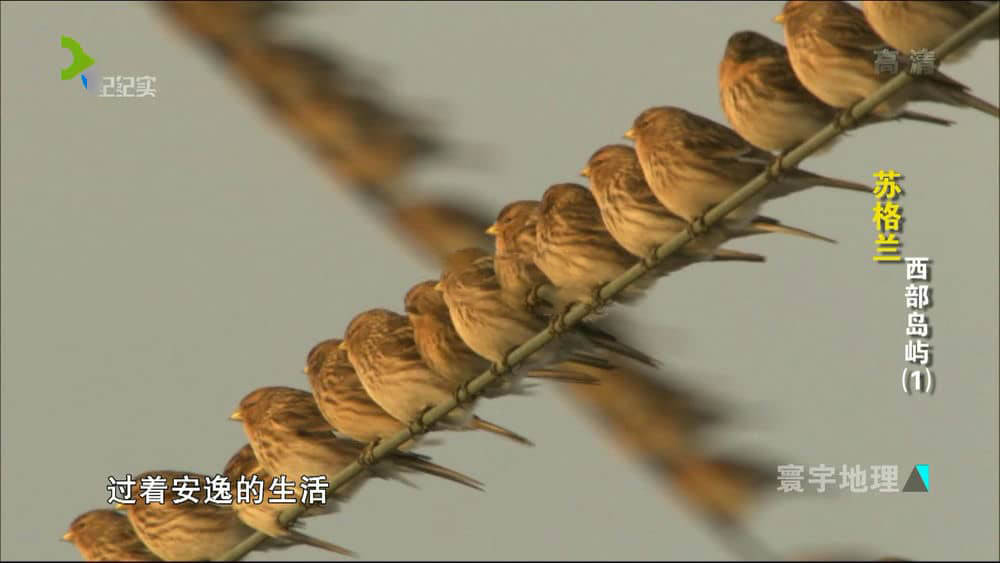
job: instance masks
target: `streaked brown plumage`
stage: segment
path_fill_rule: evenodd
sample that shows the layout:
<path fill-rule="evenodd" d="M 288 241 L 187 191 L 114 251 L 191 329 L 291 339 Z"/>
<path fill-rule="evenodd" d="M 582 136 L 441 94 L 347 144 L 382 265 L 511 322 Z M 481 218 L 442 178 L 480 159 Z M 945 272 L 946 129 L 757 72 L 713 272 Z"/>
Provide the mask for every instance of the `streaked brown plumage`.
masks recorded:
<path fill-rule="evenodd" d="M 414 337 L 414 329 L 407 317 L 385 309 L 372 309 L 356 315 L 347 326 L 342 344 L 364 387 L 371 398 L 397 420 L 408 422 L 415 420 L 430 408 L 452 398 L 458 386 L 447 377 L 431 369 L 422 359 Z M 485 430 L 524 444 L 532 444 L 529 440 L 509 430 L 475 416 L 471 406 L 455 408 L 442 422 L 445 427 L 464 430 Z"/>
<path fill-rule="evenodd" d="M 709 209 L 734 193 L 750 180 L 765 170 L 772 160 L 773 155 L 750 144 L 731 129 L 714 121 L 676 107 L 662 106 L 647 109 L 636 118 L 626 137 L 635 140 L 635 147 L 647 184 L 663 205 L 689 222 L 701 216 Z M 871 189 L 865 185 L 818 175 L 796 168 L 784 172 L 780 178 L 728 215 L 724 222 L 729 228 L 741 229 L 756 217 L 763 202 L 814 186 L 827 186 L 871 194 Z"/>
<path fill-rule="evenodd" d="M 793 148 L 812 136 L 836 118 L 839 111 L 823 102 L 803 86 L 795 75 L 784 46 L 752 30 L 734 33 L 729 39 L 719 69 L 719 89 L 722 108 L 732 128 L 753 145 L 772 151 L 785 151 Z M 905 111 L 898 117 L 950 126 L 953 122 L 914 112 Z M 884 122 L 884 118 L 873 116 L 862 124 Z M 835 143 L 837 139 L 823 147 L 821 151 L 829 150 Z"/>
<path fill-rule="evenodd" d="M 204 560 L 216 558 L 252 535 L 254 530 L 243 524 L 229 505 L 205 504 L 206 492 L 204 488 L 206 476 L 199 473 L 162 470 L 145 472 L 135 477 L 136 484 L 132 497 L 137 501 L 133 504 L 123 504 L 118 507 L 125 511 L 138 536 L 151 551 L 164 560 Z M 164 503 L 147 503 L 138 495 L 139 485 L 145 476 L 163 476 L 166 480 L 167 488 L 164 492 Z M 179 497 L 172 489 L 174 480 L 185 475 L 199 480 L 201 487 L 193 495 L 199 503 L 184 502 L 177 505 L 173 501 Z"/>
<path fill-rule="evenodd" d="M 591 190 L 600 210 L 604 225 L 619 244 L 636 257 L 647 257 L 658 247 L 686 229 L 689 223 L 663 206 L 646 183 L 635 150 L 627 145 L 608 145 L 599 149 L 591 157 L 581 174 L 589 178 Z M 797 228 L 785 226 L 773 219 L 757 216 L 746 228 L 735 231 L 719 225 L 680 249 L 679 253 L 693 260 L 709 260 L 714 255 L 725 260 L 733 251 L 717 248 L 731 238 L 774 232 L 789 234 L 833 242 L 828 239 Z"/>
<path fill-rule="evenodd" d="M 994 2 L 949 0 L 945 1 L 928 1 L 862 0 L 861 7 L 864 15 L 870 26 L 891 46 L 905 53 L 923 48 L 932 50 L 987 9 Z M 987 26 L 976 40 L 970 41 L 947 57 L 950 63 L 965 57 L 982 40 L 997 39 L 1000 35 L 1000 21 L 995 20 L 992 25 Z"/>
<path fill-rule="evenodd" d="M 775 20 L 783 24 L 790 62 L 795 73 L 802 84 L 825 103 L 837 108 L 847 108 L 869 95 L 894 76 L 890 73 L 879 73 L 875 65 L 875 51 L 887 47 L 886 43 L 871 27 L 860 10 L 845 2 L 833 1 L 788 1 Z M 996 106 L 969 93 L 967 87 L 937 70 L 932 75 L 920 75 L 872 111 L 877 116 L 896 117 L 909 101 L 933 101 L 951 105 L 972 107 L 995 117 L 1000 116 L 1000 111 Z M 898 53 L 899 71 L 907 71 L 910 65 L 908 53 Z"/>
<path fill-rule="evenodd" d="M 543 195 L 536 232 L 536 252 L 533 261 L 557 286 L 566 291 L 573 300 L 583 301 L 588 300 L 596 288 L 616 278 L 634 265 L 639 259 L 619 244 L 607 229 L 594 194 L 579 184 L 564 183 L 551 186 Z M 639 297 L 660 277 L 696 262 L 689 255 L 675 254 L 662 261 L 659 266 L 619 295 L 618 300 L 629 301 Z M 764 258 L 758 255 L 733 251 L 727 251 L 719 255 L 732 260 L 760 262 Z"/>
<path fill-rule="evenodd" d="M 102 509 L 89 511 L 76 517 L 70 525 L 69 530 L 61 537 L 65 541 L 72 542 L 86 561 L 160 561 L 159 557 L 149 550 L 136 533 L 126 516 L 113 510 Z"/>
<path fill-rule="evenodd" d="M 522 200 L 509 203 L 500 210 L 495 222 L 485 231 L 495 237 L 495 252 L 493 263 L 496 275 L 501 286 L 517 298 L 525 300 L 534 288 L 542 284 L 552 284 L 551 280 L 535 265 L 533 258 L 536 251 L 536 230 L 540 201 Z M 563 306 L 572 300 L 556 294 L 554 306 Z"/>
<path fill-rule="evenodd" d="M 462 339 L 473 351 L 493 362 L 502 362 L 509 352 L 546 328 L 548 321 L 527 308 L 522 299 L 504 290 L 499 283 L 492 264 L 492 256 L 480 249 L 470 248 L 453 253 L 446 262 L 437 289 L 442 292 L 454 327 Z M 581 323 L 527 359 L 518 368 L 524 370 L 542 368 L 566 361 L 578 361 L 589 363 L 596 358 L 590 353 L 597 350 L 614 353 L 651 365 L 658 365 L 655 360 L 594 327 Z M 607 367 L 606 361 L 601 367 Z"/>
<path fill-rule="evenodd" d="M 263 468 L 254 454 L 251 445 L 247 444 L 234 454 L 226 464 L 223 473 L 229 480 L 234 490 L 232 508 L 243 523 L 252 528 L 278 540 L 309 545 L 342 555 L 355 556 L 353 552 L 338 545 L 307 535 L 280 523 L 278 518 L 281 513 L 295 504 L 271 503 L 272 499 L 279 496 L 271 492 L 271 487 L 273 476 Z M 249 478 L 256 475 L 263 484 L 261 502 L 237 502 L 236 488 L 239 480 L 244 477 Z M 332 512 L 334 504 L 328 495 L 326 506 L 320 505 L 307 509 L 303 516 L 311 516 Z M 300 503 L 304 493 L 298 481 L 288 477 L 294 484 L 294 496 Z M 297 520 L 292 526 L 300 525 L 301 520 Z"/>
<path fill-rule="evenodd" d="M 437 281 L 429 280 L 414 285 L 407 293 L 404 302 L 406 311 L 414 330 L 414 338 L 420 355 L 431 369 L 445 376 L 457 386 L 489 369 L 491 363 L 471 350 L 463 341 L 453 326 L 443 295 L 434 289 Z M 556 371 L 534 372 L 523 374 L 527 377 L 575 383 L 596 383 L 596 378 L 566 369 Z M 500 379 L 486 389 L 483 395 L 487 397 L 496 397 L 522 392 L 519 375 Z"/>
<path fill-rule="evenodd" d="M 619 276 L 639 261 L 618 244 L 604 226 L 596 201 L 587 189 L 577 184 L 563 183 L 550 186 L 544 193 L 538 211 L 536 230 L 536 250 L 532 259 L 542 272 L 573 301 L 589 301 L 596 288 Z M 636 300 L 653 284 L 658 276 L 666 273 L 666 267 L 663 271 L 651 272 L 631 285 L 617 297 L 620 301 Z M 679 269 L 690 262 L 674 258 L 671 265 Z"/>
<path fill-rule="evenodd" d="M 369 442 L 391 436 L 404 429 L 406 425 L 390 415 L 369 396 L 348 358 L 345 350 L 339 349 L 341 339 L 329 339 L 316 344 L 308 353 L 305 371 L 308 375 L 314 398 L 323 416 L 337 432 L 361 442 Z"/>
<path fill-rule="evenodd" d="M 365 451 L 365 444 L 333 435 L 331 426 L 322 416 L 311 394 L 302 390 L 285 387 L 264 387 L 248 393 L 230 419 L 241 421 L 254 453 L 264 468 L 273 475 L 284 475 L 297 481 L 304 475 L 326 475 L 329 480 L 350 464 L 360 458 Z M 408 469 L 429 474 L 474 488 L 481 489 L 481 483 L 472 478 L 430 462 L 426 457 L 397 451 L 368 469 L 378 476 L 393 477 L 397 469 Z M 349 498 L 365 479 L 357 477 L 336 491 L 341 498 Z"/>

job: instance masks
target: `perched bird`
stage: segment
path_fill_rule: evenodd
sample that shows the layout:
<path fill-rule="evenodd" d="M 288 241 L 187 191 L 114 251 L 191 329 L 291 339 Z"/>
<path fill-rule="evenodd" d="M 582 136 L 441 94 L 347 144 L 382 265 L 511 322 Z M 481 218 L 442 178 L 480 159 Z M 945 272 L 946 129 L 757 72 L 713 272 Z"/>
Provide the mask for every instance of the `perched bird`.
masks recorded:
<path fill-rule="evenodd" d="M 643 173 L 650 188 L 663 205 L 689 222 L 694 221 L 767 168 L 773 158 L 771 154 L 750 144 L 734 131 L 714 121 L 676 107 L 663 106 L 647 109 L 638 116 L 625 136 L 633 140 Z M 754 219 L 764 201 L 783 196 L 815 186 L 827 186 L 871 194 L 871 188 L 858 183 L 822 176 L 796 168 L 781 172 L 781 176 L 726 217 L 724 224 L 733 229 L 741 229 Z"/>
<path fill-rule="evenodd" d="M 305 370 L 317 405 L 323 416 L 337 432 L 360 442 L 370 442 L 391 436 L 406 428 L 406 424 L 391 416 L 369 396 L 348 357 L 346 351 L 339 348 L 342 341 L 338 339 L 329 339 L 317 343 L 308 353 Z"/>
<path fill-rule="evenodd" d="M 241 422 L 255 455 L 265 469 L 273 475 L 285 475 L 298 480 L 304 475 L 311 476 L 325 475 L 329 479 L 355 461 L 371 453 L 362 443 L 333 435 L 331 426 L 322 416 L 310 392 L 286 387 L 263 387 L 250 393 L 244 397 L 230 418 Z M 482 483 L 465 475 L 430 462 L 425 456 L 396 451 L 368 469 L 377 476 L 400 477 L 397 470 L 406 469 L 426 473 L 481 490 Z M 339 496 L 345 499 L 356 491 L 363 479 L 355 479 L 337 490 Z"/>
<path fill-rule="evenodd" d="M 203 485 L 207 477 L 198 473 L 160 470 L 147 472 L 136 476 L 133 490 L 138 491 L 145 478 L 165 478 L 166 488 L 163 492 L 163 503 L 133 493 L 134 504 L 120 504 L 115 507 L 125 511 L 129 520 L 137 535 L 147 547 L 161 559 L 189 561 L 215 559 L 252 535 L 255 531 L 241 522 L 234 510 L 224 504 L 206 503 L 207 492 Z M 198 502 L 186 501 L 175 488 L 178 479 L 183 477 L 197 479 L 201 486 L 190 494 Z"/>
<path fill-rule="evenodd" d="M 510 203 L 501 209 L 494 223 L 486 229 L 486 233 L 495 237 L 495 253 L 492 263 L 499 285 L 512 297 L 523 301 L 527 306 L 534 308 L 538 305 L 534 291 L 542 285 L 549 285 L 554 288 L 549 298 L 550 304 L 560 311 L 573 301 L 572 297 L 556 286 L 534 262 L 534 257 L 537 251 L 536 241 L 539 201 L 522 200 Z"/>
<path fill-rule="evenodd" d="M 421 357 L 414 336 L 414 329 L 407 317 L 385 309 L 372 309 L 356 315 L 349 323 L 340 347 L 344 349 L 370 397 L 397 420 L 408 422 L 416 420 L 432 407 L 453 397 L 457 387 L 449 378 L 431 369 Z M 472 409 L 459 406 L 442 421 L 445 428 L 467 430 L 485 430 L 530 446 L 529 440 L 507 429 L 473 415 Z"/>
<path fill-rule="evenodd" d="M 886 42 L 870 27 L 861 10 L 841 1 L 788 1 L 775 21 L 783 24 L 790 62 L 795 73 L 803 85 L 824 102 L 836 108 L 847 108 L 869 95 L 894 76 L 892 72 L 880 72 L 875 63 L 877 54 L 888 48 Z M 917 75 L 915 79 L 873 110 L 873 114 L 884 117 L 896 117 L 909 101 L 933 101 L 951 105 L 972 107 L 995 117 L 1000 116 L 1000 108 L 967 92 L 969 88 L 936 70 L 932 73 Z M 911 61 L 908 54 L 898 53 L 897 62 L 903 72 L 909 69 Z"/>
<path fill-rule="evenodd" d="M 61 538 L 65 541 L 72 542 L 86 561 L 156 561 L 160 560 L 141 540 L 126 516 L 113 510 L 102 509 L 90 511 L 80 515 L 71 522 L 69 529 Z"/>
<path fill-rule="evenodd" d="M 446 260 L 440 281 L 434 288 L 443 293 L 453 325 L 462 339 L 473 351 L 493 362 L 503 362 L 511 351 L 546 328 L 548 321 L 527 308 L 522 300 L 505 291 L 499 283 L 492 265 L 492 257 L 476 247 L 455 252 Z M 612 336 L 583 322 L 559 336 L 558 340 L 546 346 L 525 360 L 519 369 L 528 370 L 545 367 L 567 361 L 574 361 L 598 367 L 608 367 L 608 363 L 594 356 L 593 352 L 609 352 L 654 366 L 659 363 L 647 355 L 618 341 Z"/>
<path fill-rule="evenodd" d="M 414 330 L 414 339 L 421 357 L 430 368 L 449 379 L 456 387 L 491 367 L 491 362 L 472 351 L 463 341 L 453 326 L 447 306 L 441 293 L 435 290 L 436 281 L 430 280 L 415 284 L 407 293 L 404 300 L 405 310 Z M 572 383 L 597 383 L 597 378 L 565 369 L 561 370 L 538 370 L 523 374 L 527 377 Z M 519 378 L 504 378 L 494 382 L 482 395 L 488 397 L 497 397 L 521 392 Z"/>
<path fill-rule="evenodd" d="M 722 108 L 732 128 L 753 145 L 772 151 L 789 151 L 812 136 L 835 119 L 839 111 L 820 100 L 800 83 L 791 66 L 786 47 L 754 31 L 739 31 L 729 38 L 719 69 L 719 88 Z M 897 117 L 949 126 L 952 121 L 905 110 Z M 871 116 L 861 125 L 884 122 L 885 118 Z M 835 141 L 825 145 L 821 150 L 826 151 L 833 145 Z"/>
<path fill-rule="evenodd" d="M 568 292 L 572 300 L 585 301 L 602 285 L 618 277 L 637 263 L 638 258 L 620 245 L 606 228 L 595 195 L 579 184 L 564 183 L 554 185 L 547 189 L 542 198 L 536 230 L 536 251 L 533 261 L 557 287 Z M 626 302 L 636 299 L 660 277 L 694 263 L 690 255 L 675 254 L 660 263 L 656 268 L 618 295 L 621 301 Z M 764 261 L 763 256 L 728 250 L 717 250 L 714 257 L 711 253 L 705 258 L 758 262 Z"/>
<path fill-rule="evenodd" d="M 250 502 L 242 502 L 235 495 L 231 506 L 244 524 L 278 541 L 304 544 L 347 556 L 355 556 L 353 551 L 297 531 L 279 522 L 278 518 L 281 512 L 288 509 L 290 505 L 283 502 L 271 502 L 276 499 L 280 500 L 280 496 L 274 493 L 272 485 L 274 477 L 262 467 L 254 454 L 251 446 L 247 444 L 231 457 L 224 468 L 223 473 L 235 489 L 239 481 L 244 478 L 248 480 L 255 477 L 260 481 L 259 499 L 254 499 Z M 328 505 L 309 508 L 302 516 L 315 515 L 331 511 Z M 303 498 L 303 490 L 292 477 L 286 476 L 294 485 L 293 491 L 296 499 L 301 502 Z M 297 520 L 292 526 L 300 525 L 301 520 Z"/>
<path fill-rule="evenodd" d="M 635 150 L 627 145 L 608 145 L 596 150 L 580 174 L 589 178 L 591 190 L 600 210 L 604 225 L 619 244 L 634 256 L 641 257 L 649 256 L 658 247 L 686 229 L 689 223 L 663 206 L 647 185 Z M 800 229 L 784 225 L 774 219 L 758 216 L 744 229 L 733 231 L 717 225 L 704 235 L 686 244 L 678 253 L 692 260 L 706 260 L 726 250 L 717 248 L 731 238 L 774 232 L 794 235 L 832 242 L 832 240 Z"/>
<path fill-rule="evenodd" d="M 972 1 L 918 1 L 862 0 L 861 5 L 864 16 L 870 25 L 888 44 L 904 53 L 922 49 L 933 50 L 947 39 L 982 13 L 994 2 Z M 990 25 L 986 26 L 976 39 L 967 43 L 946 57 L 950 61 L 960 60 L 980 41 L 1000 38 L 1000 21 L 995 21 Z"/>

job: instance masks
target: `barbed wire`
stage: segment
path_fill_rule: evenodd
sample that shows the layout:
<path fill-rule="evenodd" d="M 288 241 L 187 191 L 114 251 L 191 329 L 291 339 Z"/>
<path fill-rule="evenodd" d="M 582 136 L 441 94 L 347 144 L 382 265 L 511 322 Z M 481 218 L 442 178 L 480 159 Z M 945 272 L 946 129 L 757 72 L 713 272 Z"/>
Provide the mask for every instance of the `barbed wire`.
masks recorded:
<path fill-rule="evenodd" d="M 876 107 L 913 80 L 911 73 L 900 73 L 868 96 L 845 110 L 829 124 L 793 150 L 775 158 L 767 168 L 737 191 L 712 208 L 702 217 L 695 219 L 688 229 L 668 241 L 617 278 L 603 285 L 591 302 L 577 302 L 564 313 L 554 318 L 548 327 L 516 348 L 501 362 L 492 364 L 490 368 L 459 387 L 451 399 L 432 408 L 395 435 L 378 443 L 367 460 L 360 458 L 333 476 L 328 491 L 333 492 L 366 470 L 368 465 L 384 458 L 412 437 L 423 433 L 464 402 L 477 396 L 495 380 L 510 373 L 511 369 L 596 311 L 608 304 L 610 300 L 683 246 L 704 233 L 712 226 L 778 178 L 783 170 L 791 168 L 849 129 Z M 996 3 L 934 49 L 939 61 L 968 41 L 989 23 L 1000 16 L 1000 4 Z M 258 532 L 214 560 L 233 561 L 240 559 L 269 537 Z M 290 525 L 307 509 L 303 504 L 280 513 L 278 520 L 283 525 Z"/>

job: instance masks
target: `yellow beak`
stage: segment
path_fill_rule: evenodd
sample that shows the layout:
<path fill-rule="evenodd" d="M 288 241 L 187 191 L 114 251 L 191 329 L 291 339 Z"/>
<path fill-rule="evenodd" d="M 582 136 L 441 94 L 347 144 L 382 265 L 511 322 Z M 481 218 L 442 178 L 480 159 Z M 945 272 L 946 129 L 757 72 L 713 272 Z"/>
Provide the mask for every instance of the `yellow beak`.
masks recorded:
<path fill-rule="evenodd" d="M 624 137 L 626 139 L 633 140 L 635 137 L 635 133 L 634 128 L 630 128 L 629 130 L 625 132 Z"/>
<path fill-rule="evenodd" d="M 62 541 L 70 542 L 73 540 L 73 536 L 71 531 L 67 531 L 62 537 Z"/>
<path fill-rule="evenodd" d="M 308 365 L 306 366 L 304 366 L 303 371 L 304 374 L 308 375 L 309 371 Z"/>
<path fill-rule="evenodd" d="M 434 287 L 433 289 L 436 291 L 441 292 L 443 292 L 443 284 L 442 282 L 438 282 Z"/>
<path fill-rule="evenodd" d="M 338 346 L 337 349 L 341 351 L 346 351 L 347 346 L 346 341 L 342 341 Z"/>
<path fill-rule="evenodd" d="M 238 408 L 237 410 L 232 413 L 229 417 L 230 420 L 237 421 L 242 421 L 243 419 L 242 414 Z"/>
<path fill-rule="evenodd" d="M 589 165 L 582 168 L 579 172 L 581 176 L 585 177 L 589 177 L 590 173 L 590 169 Z"/>
<path fill-rule="evenodd" d="M 494 224 L 490 225 L 485 231 L 485 233 L 492 236 L 496 236 L 497 232 L 497 226 L 495 222 Z"/>
<path fill-rule="evenodd" d="M 780 13 L 774 17 L 773 20 L 776 23 L 781 24 L 783 23 L 785 18 L 783 13 Z"/>
<path fill-rule="evenodd" d="M 117 503 L 113 506 L 118 510 L 126 510 L 128 507 L 129 506 L 121 503 Z"/>

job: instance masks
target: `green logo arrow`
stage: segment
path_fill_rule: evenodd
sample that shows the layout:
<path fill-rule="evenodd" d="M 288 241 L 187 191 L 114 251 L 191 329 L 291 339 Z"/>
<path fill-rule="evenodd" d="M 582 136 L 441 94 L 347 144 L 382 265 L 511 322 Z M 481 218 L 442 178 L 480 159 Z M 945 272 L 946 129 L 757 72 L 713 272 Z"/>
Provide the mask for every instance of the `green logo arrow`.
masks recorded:
<path fill-rule="evenodd" d="M 75 40 L 67 36 L 61 36 L 61 47 L 69 49 L 73 56 L 73 62 L 69 67 L 61 69 L 61 80 L 70 80 L 95 63 L 94 59 L 84 52 L 79 43 Z"/>

